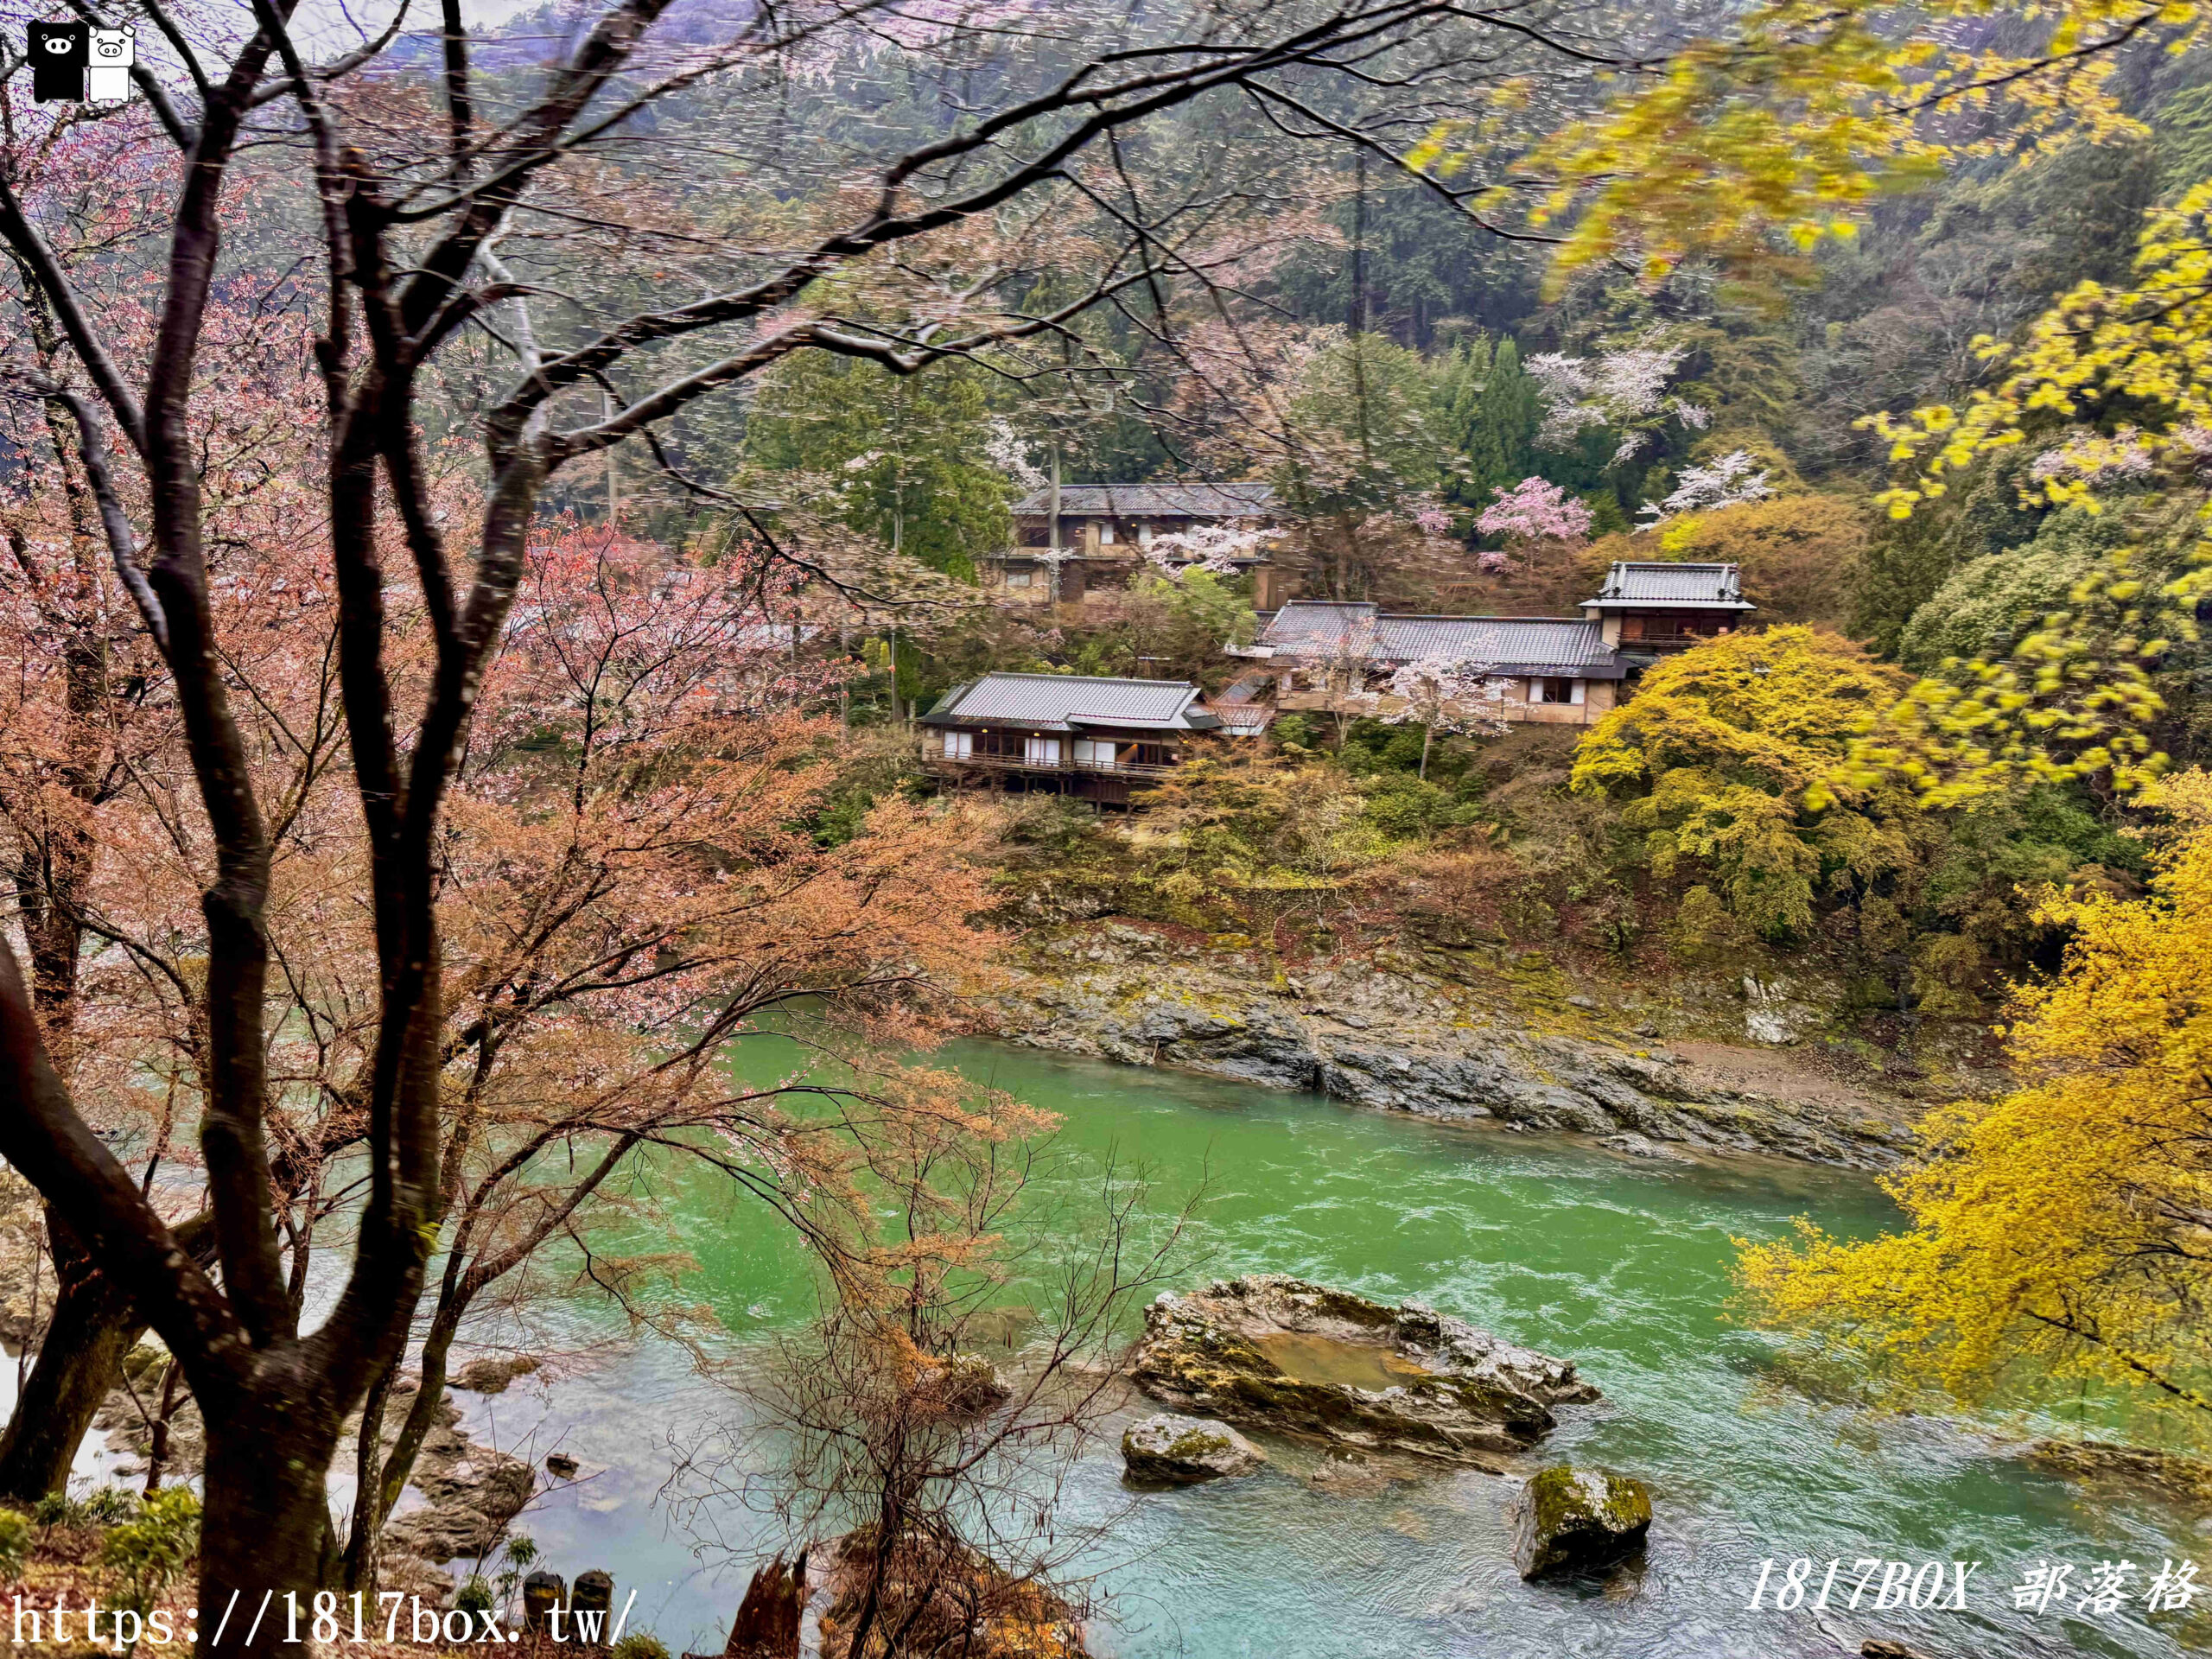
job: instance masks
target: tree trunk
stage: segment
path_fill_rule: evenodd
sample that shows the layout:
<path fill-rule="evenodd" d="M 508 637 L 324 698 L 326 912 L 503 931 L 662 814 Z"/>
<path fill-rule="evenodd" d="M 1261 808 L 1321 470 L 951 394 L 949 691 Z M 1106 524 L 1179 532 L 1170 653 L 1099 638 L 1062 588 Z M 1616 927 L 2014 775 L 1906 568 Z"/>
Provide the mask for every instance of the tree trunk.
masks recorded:
<path fill-rule="evenodd" d="M 788 1568 L 781 1554 L 754 1573 L 738 1611 L 723 1653 L 723 1659 L 799 1659 L 802 1617 L 806 1600 L 805 1578 L 807 1554 L 803 1548 Z"/>
<path fill-rule="evenodd" d="M 382 1454 L 372 1491 L 358 1492 L 351 1535 L 346 1544 L 345 1576 L 349 1589 L 369 1590 L 367 1578 L 376 1571 L 372 1556 L 377 1541 L 408 1480 L 419 1452 L 435 1424 L 445 1391 L 448 1359 L 466 1304 L 442 1306 L 434 1317 L 419 1357 L 420 1385 L 391 1449 Z M 383 1398 L 374 1398 L 380 1435 Z M 389 1392 L 381 1383 L 373 1395 Z M 363 1435 L 369 1433 L 365 1410 Z"/>
<path fill-rule="evenodd" d="M 181 1376 L 181 1368 L 173 1357 L 165 1367 L 155 1417 L 150 1423 L 149 1460 L 143 1496 L 149 1499 L 158 1492 L 169 1454 L 172 1421 L 178 1404 L 178 1389 Z"/>
<path fill-rule="evenodd" d="M 1425 781 L 1427 766 L 1428 763 L 1433 733 L 1433 723 L 1426 723 L 1424 727 L 1424 740 L 1418 774 L 1419 778 Z"/>
<path fill-rule="evenodd" d="M 355 1497 L 344 1560 L 343 1589 L 349 1593 L 359 1592 L 372 1599 L 378 1592 L 380 1572 L 380 1536 L 388 1507 L 381 1500 L 385 1468 L 381 1440 L 385 1408 L 400 1363 L 396 1357 L 372 1384 L 364 1402 L 357 1441 Z"/>
<path fill-rule="evenodd" d="M 0 1434 L 0 1501 L 34 1502 L 39 1496 L 64 1489 L 74 1457 L 101 1403 L 123 1381 L 123 1360 L 143 1336 L 147 1322 L 114 1277 L 100 1269 L 50 1208 L 48 1221 L 61 1285 L 59 1298 L 4 1434 Z M 176 1227 L 173 1235 L 178 1245 L 203 1267 L 213 1257 L 213 1224 L 204 1213 Z"/>
<path fill-rule="evenodd" d="M 329 1521 L 324 1485 L 340 1434 L 327 1395 L 320 1395 L 300 1368 L 270 1366 L 225 1415 L 209 1414 L 200 1544 L 197 1659 L 296 1659 L 302 1649 L 288 1637 L 287 1594 L 297 1597 L 303 1636 L 315 1592 L 322 1586 L 328 1562 Z"/>
<path fill-rule="evenodd" d="M 81 1249 L 64 1226 L 48 1217 L 60 1285 L 59 1296 L 33 1366 L 0 1443 L 0 1499 L 28 1503 L 65 1488 L 73 1459 L 103 1400 L 121 1381 L 123 1360 L 145 1329 L 130 1295 Z"/>

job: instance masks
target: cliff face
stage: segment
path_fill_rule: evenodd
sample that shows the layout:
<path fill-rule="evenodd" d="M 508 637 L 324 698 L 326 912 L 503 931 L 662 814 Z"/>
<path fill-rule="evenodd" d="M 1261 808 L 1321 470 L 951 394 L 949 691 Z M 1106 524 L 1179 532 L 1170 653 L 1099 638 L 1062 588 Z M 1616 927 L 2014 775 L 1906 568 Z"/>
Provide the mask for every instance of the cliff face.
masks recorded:
<path fill-rule="evenodd" d="M 1753 1044 L 1711 1042 L 1696 1022 L 1672 1017 L 1669 1026 L 1697 1034 L 1670 1046 L 1641 1009 L 1547 985 L 1533 995 L 1507 995 L 1470 981 L 1462 963 L 1388 950 L 1300 974 L 1280 974 L 1254 953 L 1202 946 L 1139 928 L 1107 923 L 1032 942 L 994 1009 L 1000 1033 L 1026 1045 L 1146 1065 L 1174 1066 L 1273 1087 L 1316 1090 L 1351 1103 L 1449 1121 L 1488 1121 L 1510 1128 L 1575 1131 L 1600 1137 L 1620 1151 L 1662 1159 L 1697 1153 L 1767 1153 L 1831 1165 L 1882 1169 L 1898 1161 L 1921 1105 L 1838 1072 L 1818 1050 L 1796 1051 L 1813 1006 L 1784 987 L 1748 979 L 1729 1016 Z"/>

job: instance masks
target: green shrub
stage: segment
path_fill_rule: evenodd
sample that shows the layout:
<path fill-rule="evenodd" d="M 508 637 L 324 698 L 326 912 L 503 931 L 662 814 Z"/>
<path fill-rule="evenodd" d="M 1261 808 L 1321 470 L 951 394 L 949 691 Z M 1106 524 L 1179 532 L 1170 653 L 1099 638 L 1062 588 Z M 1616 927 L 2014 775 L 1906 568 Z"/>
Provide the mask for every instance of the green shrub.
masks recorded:
<path fill-rule="evenodd" d="M 35 1528 L 30 1517 L 16 1510 L 0 1508 L 0 1581 L 18 1579 L 28 1559 L 35 1536 Z"/>
<path fill-rule="evenodd" d="M 33 1507 L 32 1517 L 40 1528 L 80 1524 L 81 1507 L 64 1491 L 49 1492 L 38 1498 Z"/>
<path fill-rule="evenodd" d="M 104 1541 L 100 1561 L 115 1577 L 114 1601 L 116 1605 L 145 1615 L 193 1559 L 196 1549 L 200 1517 L 200 1503 L 188 1489 L 170 1486 L 140 1505 L 137 1517 L 115 1526 Z"/>
<path fill-rule="evenodd" d="M 1380 758 L 1387 765 L 1401 771 L 1411 771 L 1418 767 L 1421 761 L 1426 734 L 1424 728 L 1416 723 L 1397 728 L 1382 747 Z"/>
<path fill-rule="evenodd" d="M 1738 950 L 1749 943 L 1748 934 L 1710 887 L 1700 883 L 1685 891 L 1676 908 L 1674 928 L 1675 949 L 1692 959 Z"/>
<path fill-rule="evenodd" d="M 1423 781 L 1408 773 L 1373 775 L 1362 780 L 1361 788 L 1365 799 L 1362 813 L 1368 822 L 1388 836 L 1399 840 L 1412 839 L 1436 830 L 1476 823 L 1484 818 L 1484 810 L 1478 803 L 1459 799 L 1452 791 L 1433 781 Z"/>
<path fill-rule="evenodd" d="M 539 1552 L 533 1538 L 527 1535 L 515 1534 L 507 1540 L 502 1556 L 502 1567 L 494 1582 L 496 1590 L 503 1597 L 512 1594 L 519 1586 L 525 1572 L 538 1558 Z"/>
<path fill-rule="evenodd" d="M 612 1659 L 670 1659 L 669 1649 L 658 1638 L 649 1633 L 638 1632 L 626 1635 L 612 1649 Z"/>
<path fill-rule="evenodd" d="M 104 1486 L 91 1492 L 79 1507 L 81 1523 L 105 1526 L 118 1525 L 135 1519 L 140 1513 L 140 1503 L 137 1496 L 121 1487 Z"/>
<path fill-rule="evenodd" d="M 491 1584 L 480 1574 L 472 1574 L 460 1587 L 456 1593 L 454 1605 L 456 1610 L 473 1615 L 490 1615 L 495 1609 L 495 1596 Z"/>

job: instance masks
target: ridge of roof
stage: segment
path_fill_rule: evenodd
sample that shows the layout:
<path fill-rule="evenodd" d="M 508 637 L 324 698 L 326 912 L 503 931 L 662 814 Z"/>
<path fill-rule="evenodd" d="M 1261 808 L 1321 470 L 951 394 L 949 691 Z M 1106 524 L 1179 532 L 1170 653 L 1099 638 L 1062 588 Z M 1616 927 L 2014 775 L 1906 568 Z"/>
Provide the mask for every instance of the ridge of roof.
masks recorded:
<path fill-rule="evenodd" d="M 1064 484 L 1059 486 L 1063 512 L 1105 511 L 1113 513 L 1209 516 L 1255 515 L 1274 510 L 1277 500 L 1276 486 L 1263 480 L 1182 481 L 1156 480 L 1099 484 Z M 1050 486 L 1029 490 L 1014 503 L 1011 511 L 1028 517 L 1050 510 Z"/>
<path fill-rule="evenodd" d="M 1182 680 L 1144 679 L 1129 677 L 1067 675 L 1029 671 L 988 671 L 974 681 L 966 683 L 968 690 L 987 679 L 1014 679 L 1032 680 L 1062 684 L 1095 683 L 1098 684 L 1196 687 L 1196 683 Z"/>
<path fill-rule="evenodd" d="M 1624 560 L 1612 562 L 1596 596 L 1585 605 L 1603 607 L 1637 605 L 1747 610 L 1757 608 L 1742 598 L 1740 566 L 1736 563 L 1715 561 L 1679 562 L 1659 560 Z"/>

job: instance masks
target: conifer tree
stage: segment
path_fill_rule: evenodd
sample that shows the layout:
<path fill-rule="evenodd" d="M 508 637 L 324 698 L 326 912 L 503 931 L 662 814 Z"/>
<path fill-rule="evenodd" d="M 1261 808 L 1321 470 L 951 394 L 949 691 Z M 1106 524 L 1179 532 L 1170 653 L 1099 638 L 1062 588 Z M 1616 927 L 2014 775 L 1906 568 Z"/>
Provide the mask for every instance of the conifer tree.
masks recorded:
<path fill-rule="evenodd" d="M 1487 503 L 1495 486 L 1511 486 L 1530 472 L 1535 435 L 1541 419 L 1536 385 L 1523 367 L 1517 343 L 1508 335 L 1498 341 L 1491 358 L 1475 417 L 1467 428 L 1464 445 L 1469 461 L 1470 483 L 1480 502 Z"/>

